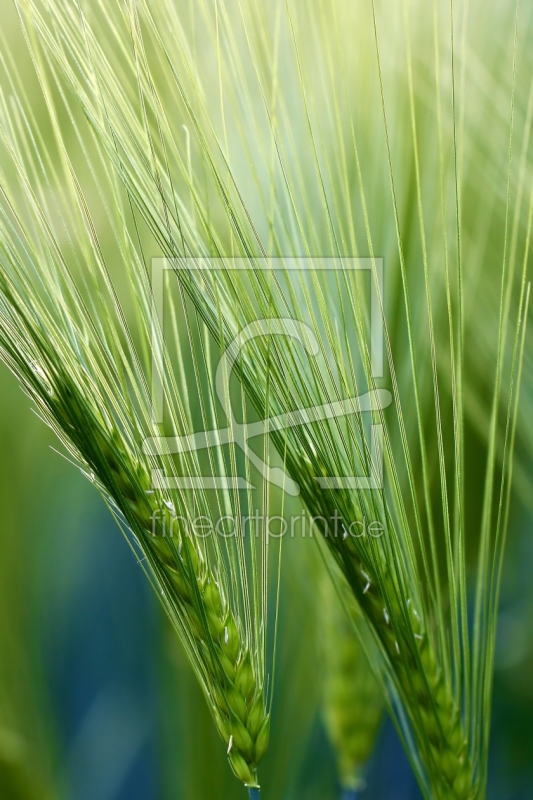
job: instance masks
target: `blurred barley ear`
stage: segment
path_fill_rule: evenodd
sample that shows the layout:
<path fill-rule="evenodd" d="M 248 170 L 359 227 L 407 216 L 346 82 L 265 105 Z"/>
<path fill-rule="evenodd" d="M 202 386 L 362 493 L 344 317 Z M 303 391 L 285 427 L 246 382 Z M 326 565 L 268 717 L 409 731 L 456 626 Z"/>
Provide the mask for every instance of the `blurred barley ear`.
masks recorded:
<path fill-rule="evenodd" d="M 333 587 L 330 574 L 326 574 L 322 580 L 322 590 L 320 594 L 320 625 L 323 668 L 323 712 L 326 728 L 336 756 L 342 798 L 354 797 L 365 785 L 363 770 L 375 746 L 377 736 L 383 715 L 383 690 L 376 676 L 378 654 L 366 628 L 366 624 L 342 576 L 335 574 L 337 589 Z M 376 663 L 372 666 L 367 653 L 373 654 Z"/>

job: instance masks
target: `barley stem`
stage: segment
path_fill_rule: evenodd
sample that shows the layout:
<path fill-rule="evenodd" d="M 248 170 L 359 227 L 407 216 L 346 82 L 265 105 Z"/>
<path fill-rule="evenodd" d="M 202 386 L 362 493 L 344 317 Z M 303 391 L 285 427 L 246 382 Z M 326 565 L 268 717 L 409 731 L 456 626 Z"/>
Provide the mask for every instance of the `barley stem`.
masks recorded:
<path fill-rule="evenodd" d="M 260 800 L 260 788 L 258 787 L 248 787 L 249 799 L 250 800 Z"/>

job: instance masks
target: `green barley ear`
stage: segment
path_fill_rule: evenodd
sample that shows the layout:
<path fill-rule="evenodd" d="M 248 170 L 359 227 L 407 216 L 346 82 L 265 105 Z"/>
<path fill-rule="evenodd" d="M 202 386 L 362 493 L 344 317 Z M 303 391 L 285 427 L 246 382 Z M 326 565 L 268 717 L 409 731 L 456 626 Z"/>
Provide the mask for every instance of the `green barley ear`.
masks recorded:
<path fill-rule="evenodd" d="M 330 576 L 326 575 L 322 582 L 320 618 L 320 641 L 323 653 L 323 713 L 328 734 L 336 755 L 340 783 L 345 797 L 355 797 L 358 790 L 366 787 L 362 771 L 374 748 L 378 731 L 383 717 L 383 692 L 368 656 L 371 652 L 377 660 L 373 644 L 365 628 L 366 624 L 341 576 L 336 576 L 337 590 L 332 584 Z M 356 632 L 356 625 L 361 629 L 361 633 Z"/>
<path fill-rule="evenodd" d="M 55 220 L 39 190 L 32 192 L 30 176 L 36 163 L 43 167 L 48 159 L 38 132 L 22 158 L 22 130 L 6 126 L 5 116 L 0 123 L 4 160 L 13 171 L 3 183 L 0 214 L 0 356 L 15 375 L 45 422 L 53 429 L 76 464 L 102 494 L 127 537 L 138 562 L 146 572 L 189 657 L 205 695 L 235 775 L 258 797 L 257 769 L 268 748 L 271 700 L 266 646 L 268 631 L 267 595 L 269 560 L 262 516 L 253 517 L 252 508 L 257 499 L 244 468 L 238 466 L 234 443 L 202 460 L 193 447 L 174 459 L 163 451 L 157 457 L 148 443 L 168 432 L 171 438 L 193 436 L 198 417 L 206 430 L 219 428 L 220 408 L 209 389 L 214 383 L 220 351 L 180 292 L 170 303 L 172 330 L 164 332 L 153 314 L 151 286 L 140 254 L 120 213 L 120 200 L 114 181 L 115 242 L 121 265 L 113 280 L 104 259 L 89 211 L 62 143 L 58 141 L 65 172 L 60 180 L 52 169 L 46 173 L 51 185 L 55 183 Z M 158 375 L 165 404 L 165 425 L 155 420 L 149 375 Z M 62 245 L 54 226 L 75 236 L 76 246 Z M 268 512 L 269 494 L 264 492 L 262 512 Z M 241 396 L 241 415 L 246 418 L 246 402 Z M 229 532 L 218 527 L 222 520 L 231 525 Z M 189 363 L 188 378 L 182 366 Z"/>
<path fill-rule="evenodd" d="M 150 569 L 150 576 L 165 609 L 184 644 L 206 694 L 219 732 L 226 745 L 229 761 L 237 777 L 248 786 L 257 787 L 256 770 L 266 751 L 270 721 L 265 690 L 264 628 L 266 617 L 260 586 L 247 591 L 246 560 L 243 543 L 221 552 L 219 544 L 196 539 L 183 523 L 191 509 L 204 520 L 215 514 L 201 491 L 188 496 L 152 488 L 149 462 L 101 408 L 101 400 L 91 395 L 90 385 L 78 386 L 37 332 L 33 342 L 26 327 L 24 348 L 31 346 L 31 354 L 14 350 L 15 332 L 11 327 L 12 339 L 1 336 L 4 359 L 22 381 L 44 417 L 103 495 L 116 515 L 122 518 L 133 535 L 133 547 L 140 552 Z M 236 521 L 246 516 L 244 507 L 227 494 L 221 500 Z M 248 537 L 253 549 L 261 531 L 253 529 Z M 128 435 L 135 436 L 135 420 L 128 420 Z M 254 550 L 251 557 L 261 563 L 262 555 Z M 252 619 L 254 601 L 258 604 Z M 244 537 L 244 530 L 235 535 Z M 36 371 L 31 365 L 40 364 Z M 233 565 L 226 558 L 234 558 Z"/>

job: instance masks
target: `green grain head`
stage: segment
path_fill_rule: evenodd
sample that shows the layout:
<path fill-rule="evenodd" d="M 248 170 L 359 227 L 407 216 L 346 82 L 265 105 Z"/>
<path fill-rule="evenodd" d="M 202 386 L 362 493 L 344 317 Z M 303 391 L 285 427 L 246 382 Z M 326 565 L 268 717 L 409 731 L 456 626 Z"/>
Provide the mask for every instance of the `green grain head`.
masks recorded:
<path fill-rule="evenodd" d="M 340 576 L 335 576 L 339 594 L 326 574 L 320 598 L 320 642 L 322 646 L 323 668 L 323 713 L 328 734 L 336 755 L 340 781 L 343 788 L 355 790 L 365 787 L 362 771 L 374 748 L 383 713 L 383 692 L 368 655 L 376 662 L 377 656 L 362 617 Z"/>

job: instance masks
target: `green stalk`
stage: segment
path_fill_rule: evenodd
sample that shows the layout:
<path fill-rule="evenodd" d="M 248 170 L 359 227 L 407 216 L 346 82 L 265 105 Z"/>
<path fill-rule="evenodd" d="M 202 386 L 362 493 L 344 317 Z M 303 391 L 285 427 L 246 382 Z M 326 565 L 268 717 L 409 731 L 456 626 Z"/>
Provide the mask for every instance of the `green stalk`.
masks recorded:
<path fill-rule="evenodd" d="M 249 799 L 250 800 L 260 800 L 260 788 L 258 787 L 248 787 Z"/>

